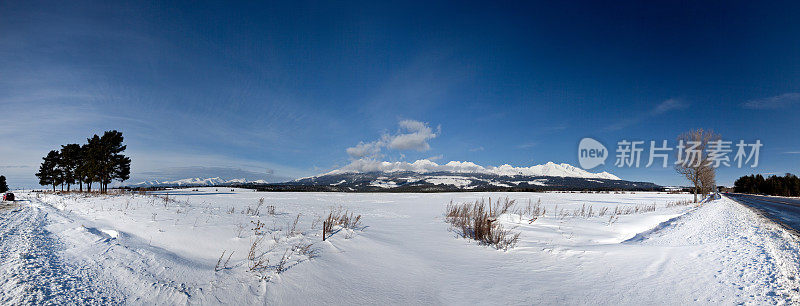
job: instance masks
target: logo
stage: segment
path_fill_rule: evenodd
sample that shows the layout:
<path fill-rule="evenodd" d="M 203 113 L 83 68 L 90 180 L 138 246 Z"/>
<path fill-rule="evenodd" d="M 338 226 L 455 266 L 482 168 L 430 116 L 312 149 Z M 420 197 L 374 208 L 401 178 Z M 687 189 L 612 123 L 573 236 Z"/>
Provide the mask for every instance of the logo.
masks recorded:
<path fill-rule="evenodd" d="M 608 151 L 603 144 L 591 138 L 582 138 L 579 144 L 578 151 L 578 158 L 580 166 L 585 169 L 591 169 L 605 163 L 605 161 L 608 155 Z"/>

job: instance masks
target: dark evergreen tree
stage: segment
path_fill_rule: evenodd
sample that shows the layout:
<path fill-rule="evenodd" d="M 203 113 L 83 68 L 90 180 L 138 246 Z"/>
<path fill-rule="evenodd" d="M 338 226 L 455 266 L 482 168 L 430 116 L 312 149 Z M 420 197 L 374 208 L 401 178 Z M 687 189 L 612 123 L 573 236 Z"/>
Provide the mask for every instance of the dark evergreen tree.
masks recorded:
<path fill-rule="evenodd" d="M 743 176 L 736 180 L 734 184 L 734 192 L 744 193 L 761 194 L 780 196 L 800 196 L 800 178 L 787 172 L 784 176 L 777 176 L 773 175 L 765 179 L 760 175 Z"/>
<path fill-rule="evenodd" d="M 84 150 L 83 174 L 85 175 L 85 179 L 87 183 L 87 190 L 91 193 L 93 183 L 99 181 L 99 169 L 101 164 L 100 160 L 102 159 L 102 150 L 99 135 L 95 135 L 91 138 L 87 139 L 87 143 Z"/>
<path fill-rule="evenodd" d="M 93 183 L 98 183 L 100 192 L 107 192 L 109 184 L 115 180 L 124 181 L 130 178 L 130 158 L 122 154 L 127 147 L 123 143 L 124 139 L 121 132 L 113 130 L 104 132 L 103 136 L 96 135 L 87 139 L 87 143 L 83 145 L 73 144 L 63 145 L 60 151 L 51 151 L 44 160 L 37 175 L 41 185 L 53 185 L 53 191 L 59 185 L 66 184 L 68 192 L 73 184 L 80 184 L 80 190 L 83 191 L 83 186 L 86 182 L 87 191 L 91 192 Z"/>
<path fill-rule="evenodd" d="M 104 165 L 102 173 L 103 177 L 103 192 L 107 192 L 108 184 L 115 180 L 124 181 L 130 178 L 130 159 L 121 153 L 126 149 L 126 145 L 123 144 L 124 138 L 121 132 L 114 130 L 111 131 L 106 131 L 101 138 L 101 143 L 104 149 Z"/>
<path fill-rule="evenodd" d="M 9 190 L 9 188 L 6 181 L 6 177 L 1 175 L 0 176 L 0 193 L 3 193 Z"/>
<path fill-rule="evenodd" d="M 88 164 L 87 168 L 90 174 L 91 180 L 100 184 L 100 191 L 104 193 L 107 192 L 108 184 L 115 180 L 124 181 L 130 178 L 130 159 L 121 153 L 126 149 L 126 145 L 123 144 L 124 138 L 121 132 L 113 130 L 104 132 L 102 137 L 95 135 L 88 140 L 87 159 Z"/>
<path fill-rule="evenodd" d="M 57 186 L 61 184 L 63 180 L 60 172 L 59 165 L 60 157 L 58 151 L 53 150 L 48 153 L 48 155 L 43 158 L 43 162 L 40 167 L 39 171 L 36 175 L 39 179 L 39 184 L 44 186 L 49 185 L 53 185 L 53 191 L 55 191 Z"/>
<path fill-rule="evenodd" d="M 79 158 L 75 170 L 75 175 L 77 180 L 79 184 L 80 192 L 83 192 L 84 183 L 88 183 L 89 181 L 87 165 L 87 145 L 80 145 L 78 152 L 78 156 Z"/>
<path fill-rule="evenodd" d="M 80 179 L 77 170 L 81 162 L 81 149 L 80 145 L 76 144 L 69 144 L 63 145 L 60 152 L 61 160 L 61 165 L 60 165 L 64 175 L 64 181 L 67 185 L 67 191 L 71 190 L 71 185 L 76 183 Z"/>

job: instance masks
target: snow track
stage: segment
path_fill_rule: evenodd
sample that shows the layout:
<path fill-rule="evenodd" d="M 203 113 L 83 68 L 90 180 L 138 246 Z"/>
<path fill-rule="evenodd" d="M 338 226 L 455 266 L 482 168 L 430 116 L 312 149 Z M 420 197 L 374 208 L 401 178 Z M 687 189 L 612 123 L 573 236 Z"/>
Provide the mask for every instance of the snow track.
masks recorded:
<path fill-rule="evenodd" d="M 39 206 L 25 206 L 12 211 L 6 211 L 0 216 L 0 266 L 4 274 L 0 281 L 0 302 L 4 304 L 111 304 L 118 303 L 123 300 L 106 287 L 95 284 L 99 272 L 86 266 L 78 266 L 67 263 L 58 253 L 64 246 L 55 235 L 47 230 L 47 213 Z"/>
<path fill-rule="evenodd" d="M 643 245 L 664 246 L 675 248 L 688 248 L 702 247 L 703 252 L 697 252 L 695 256 L 704 258 L 697 261 L 697 267 L 703 266 L 717 271 L 714 277 L 719 285 L 737 288 L 731 300 L 741 303 L 754 299 L 769 301 L 776 304 L 786 303 L 793 304 L 800 303 L 800 244 L 796 238 L 779 225 L 755 213 L 749 209 L 729 199 L 724 199 L 707 203 L 698 209 L 664 223 L 653 230 L 638 236 L 635 240 Z"/>

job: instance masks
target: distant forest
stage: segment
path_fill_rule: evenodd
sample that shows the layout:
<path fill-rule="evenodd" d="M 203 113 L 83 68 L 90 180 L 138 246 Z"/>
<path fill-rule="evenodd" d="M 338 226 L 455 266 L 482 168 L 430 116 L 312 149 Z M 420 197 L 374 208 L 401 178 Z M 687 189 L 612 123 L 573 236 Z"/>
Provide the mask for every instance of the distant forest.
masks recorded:
<path fill-rule="evenodd" d="M 755 175 L 743 176 L 736 180 L 734 184 L 734 192 L 740 193 L 761 194 L 780 196 L 790 196 L 795 197 L 800 196 L 800 178 L 787 172 L 784 176 L 780 176 L 772 175 L 765 179 L 762 175 L 759 174 Z"/>

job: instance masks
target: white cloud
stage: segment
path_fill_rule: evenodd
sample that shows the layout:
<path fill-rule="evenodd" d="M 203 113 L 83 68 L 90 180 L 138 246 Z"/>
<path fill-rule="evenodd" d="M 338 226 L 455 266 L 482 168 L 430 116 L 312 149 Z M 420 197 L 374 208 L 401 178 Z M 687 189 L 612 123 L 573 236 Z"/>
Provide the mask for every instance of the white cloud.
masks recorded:
<path fill-rule="evenodd" d="M 375 157 L 380 153 L 382 145 L 381 141 L 375 141 L 366 143 L 361 142 L 354 147 L 347 148 L 346 151 L 351 157 L 358 159 L 368 157 Z"/>
<path fill-rule="evenodd" d="M 777 109 L 786 107 L 800 102 L 800 93 L 787 93 L 780 95 L 766 98 L 750 100 L 742 104 L 743 108 L 754 109 Z"/>
<path fill-rule="evenodd" d="M 403 120 L 399 122 L 401 129 L 401 133 L 389 137 L 388 148 L 396 150 L 407 150 L 426 151 L 430 149 L 430 146 L 427 141 L 438 136 L 426 123 L 413 120 Z"/>
<path fill-rule="evenodd" d="M 353 159 L 372 158 L 376 158 L 380 157 L 380 153 L 383 147 L 393 150 L 402 151 L 426 151 L 430 149 L 430 145 L 428 141 L 437 137 L 441 130 L 440 125 L 435 132 L 427 123 L 414 120 L 403 120 L 398 123 L 400 129 L 394 134 L 385 134 L 378 140 L 370 142 L 360 142 L 356 146 L 345 149 L 346 151 Z"/>

